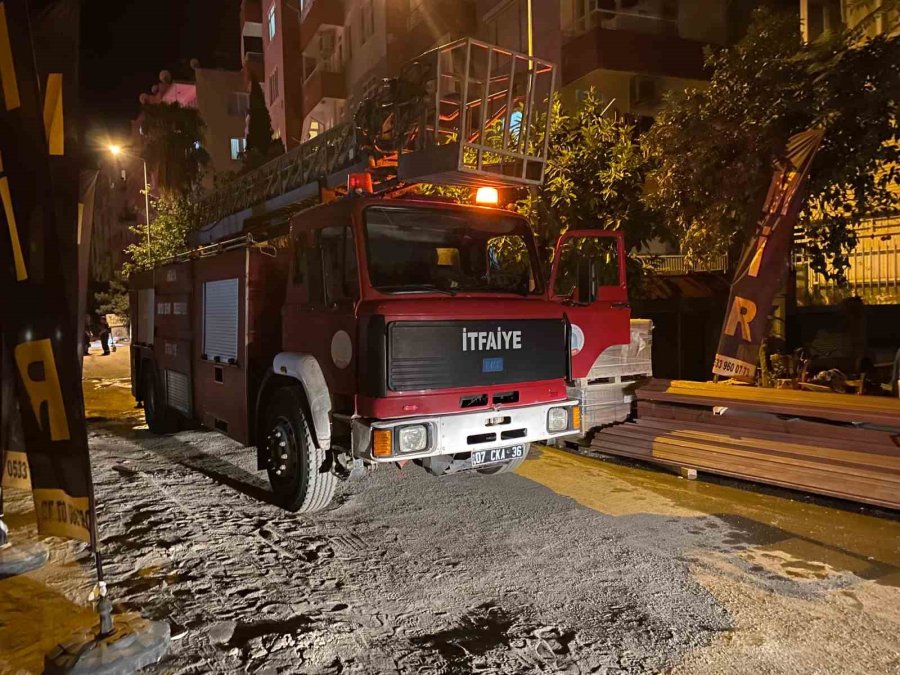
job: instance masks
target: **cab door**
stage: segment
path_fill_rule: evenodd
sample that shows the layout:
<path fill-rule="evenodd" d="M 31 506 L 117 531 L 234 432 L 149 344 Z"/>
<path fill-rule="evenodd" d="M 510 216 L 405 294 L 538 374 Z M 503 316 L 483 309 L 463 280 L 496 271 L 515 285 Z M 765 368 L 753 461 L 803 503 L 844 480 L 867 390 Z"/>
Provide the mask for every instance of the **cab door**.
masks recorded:
<path fill-rule="evenodd" d="M 630 310 L 626 280 L 626 259 L 623 233 L 596 229 L 570 231 L 561 236 L 556 247 L 548 288 L 549 299 L 562 305 L 571 327 L 570 345 L 572 356 L 572 379 L 586 378 L 597 358 L 610 346 L 629 343 L 630 337 Z"/>
<path fill-rule="evenodd" d="M 282 317 L 284 350 L 314 355 L 333 394 L 354 394 L 356 384 L 356 324 L 355 311 L 359 296 L 359 279 L 353 231 L 348 218 L 346 222 L 324 224 L 314 229 L 308 228 L 293 234 L 294 259 L 292 263 L 291 278 Z"/>

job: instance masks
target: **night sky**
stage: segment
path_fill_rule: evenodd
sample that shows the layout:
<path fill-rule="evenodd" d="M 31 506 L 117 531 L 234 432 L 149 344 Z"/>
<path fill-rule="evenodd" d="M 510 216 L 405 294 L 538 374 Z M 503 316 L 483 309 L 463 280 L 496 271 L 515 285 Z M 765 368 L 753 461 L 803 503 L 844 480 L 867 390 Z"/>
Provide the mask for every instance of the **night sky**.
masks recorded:
<path fill-rule="evenodd" d="M 106 133 L 115 136 L 127 133 L 129 120 L 137 115 L 139 108 L 138 96 L 157 83 L 160 70 L 169 69 L 176 77 L 190 73 L 189 61 L 196 57 L 203 67 L 223 67 L 237 69 L 239 65 L 240 32 L 239 15 L 240 0 L 85 0 L 83 7 L 80 74 L 85 127 L 90 135 Z"/>

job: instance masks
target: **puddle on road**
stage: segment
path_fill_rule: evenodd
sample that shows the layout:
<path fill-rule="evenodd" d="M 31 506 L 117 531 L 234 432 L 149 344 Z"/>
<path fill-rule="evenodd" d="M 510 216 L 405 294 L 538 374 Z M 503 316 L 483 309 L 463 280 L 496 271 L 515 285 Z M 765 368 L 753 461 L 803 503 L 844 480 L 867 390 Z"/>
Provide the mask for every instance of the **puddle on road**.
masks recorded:
<path fill-rule="evenodd" d="M 808 579 L 816 573 L 832 574 L 848 572 L 885 585 L 900 586 L 900 519 L 896 515 L 862 506 L 830 504 L 827 500 L 749 484 L 740 485 L 718 480 L 686 480 L 652 467 L 601 461 L 542 446 L 536 454 L 540 461 L 528 460 L 519 468 L 518 473 L 599 512 L 614 516 L 649 515 L 690 518 L 714 516 L 728 524 L 730 530 L 723 543 L 737 552 L 750 546 L 757 552 L 774 551 L 785 556 L 784 562 L 775 571 L 787 577 Z"/>

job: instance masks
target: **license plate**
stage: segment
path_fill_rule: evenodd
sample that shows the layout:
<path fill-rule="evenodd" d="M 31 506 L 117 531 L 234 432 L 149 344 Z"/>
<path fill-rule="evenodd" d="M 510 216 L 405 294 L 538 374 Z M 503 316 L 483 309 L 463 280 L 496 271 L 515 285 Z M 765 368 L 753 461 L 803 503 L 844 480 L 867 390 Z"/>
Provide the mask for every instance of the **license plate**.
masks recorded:
<path fill-rule="evenodd" d="M 525 445 L 516 445 L 511 447 L 471 451 L 471 458 L 472 466 L 475 467 L 504 462 L 523 457 L 525 453 Z"/>

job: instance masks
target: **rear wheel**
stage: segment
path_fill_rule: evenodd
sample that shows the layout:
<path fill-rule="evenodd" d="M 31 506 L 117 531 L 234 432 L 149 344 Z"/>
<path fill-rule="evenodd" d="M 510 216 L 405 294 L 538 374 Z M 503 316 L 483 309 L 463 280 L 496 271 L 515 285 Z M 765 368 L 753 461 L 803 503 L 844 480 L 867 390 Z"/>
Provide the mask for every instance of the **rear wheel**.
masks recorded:
<path fill-rule="evenodd" d="M 155 434 L 163 434 L 170 433 L 175 430 L 175 419 L 173 414 L 166 404 L 155 376 L 155 367 L 151 364 L 146 364 L 142 378 L 142 388 L 145 419 L 150 431 Z"/>
<path fill-rule="evenodd" d="M 325 450 L 316 447 L 304 411 L 304 396 L 297 387 L 287 387 L 276 391 L 267 409 L 265 447 L 269 465 L 268 474 L 277 502 L 288 510 L 309 513 L 324 509 L 331 502 L 338 480 L 329 468 L 322 470 L 326 465 L 327 455 Z"/>
<path fill-rule="evenodd" d="M 519 467 L 520 467 L 527 457 L 530 448 L 530 444 L 526 444 L 522 456 L 511 460 L 503 464 L 500 464 L 477 469 L 478 473 L 485 475 L 496 475 L 513 472 Z"/>

